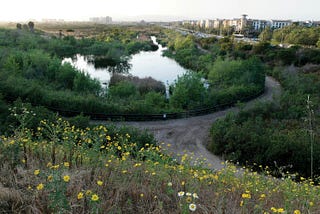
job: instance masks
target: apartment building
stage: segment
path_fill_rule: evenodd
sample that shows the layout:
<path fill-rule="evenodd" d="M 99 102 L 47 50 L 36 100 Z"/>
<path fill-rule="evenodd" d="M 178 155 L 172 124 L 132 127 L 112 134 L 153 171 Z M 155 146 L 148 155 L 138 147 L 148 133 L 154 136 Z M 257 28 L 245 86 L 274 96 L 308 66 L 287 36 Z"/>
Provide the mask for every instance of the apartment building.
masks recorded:
<path fill-rule="evenodd" d="M 97 23 L 100 24 L 111 24 L 112 22 L 112 18 L 109 16 L 105 16 L 107 17 L 92 17 L 88 20 L 91 22 Z"/>
<path fill-rule="evenodd" d="M 212 29 L 228 28 L 232 28 L 235 32 L 241 33 L 246 30 L 250 29 L 256 31 L 261 31 L 267 27 L 268 26 L 269 26 L 274 29 L 278 29 L 292 24 L 294 23 L 290 20 L 272 20 L 248 19 L 247 16 L 249 16 L 245 14 L 240 18 L 228 19 L 202 20 L 196 21 L 198 22 L 192 21 L 185 21 L 184 20 L 183 25 L 188 25 L 197 26 L 201 28 Z"/>
<path fill-rule="evenodd" d="M 282 28 L 288 26 L 292 24 L 292 20 L 271 20 L 270 23 L 271 28 L 276 29 Z"/>
<path fill-rule="evenodd" d="M 251 21 L 250 19 L 248 24 L 256 31 L 263 30 L 268 26 L 270 26 L 270 22 L 266 20 L 252 19 Z"/>

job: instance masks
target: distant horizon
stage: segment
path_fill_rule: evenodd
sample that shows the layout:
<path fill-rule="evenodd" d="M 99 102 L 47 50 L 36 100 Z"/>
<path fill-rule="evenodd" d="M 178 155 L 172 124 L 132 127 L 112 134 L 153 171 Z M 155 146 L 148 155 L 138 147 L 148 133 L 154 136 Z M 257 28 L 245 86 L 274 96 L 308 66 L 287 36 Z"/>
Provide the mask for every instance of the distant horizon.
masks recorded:
<path fill-rule="evenodd" d="M 211 19 L 228 19 L 237 18 L 246 13 L 250 19 L 264 19 L 268 20 L 273 19 L 308 21 L 306 20 L 320 21 L 320 15 L 318 9 L 320 6 L 320 1 L 308 0 L 267 0 L 197 0 L 103 0 L 67 0 L 8 0 L 1 4 L 0 13 L 0 21 L 12 22 L 16 22 L 33 20 L 40 21 L 43 19 L 63 19 L 66 21 L 88 21 L 90 17 L 111 16 L 115 22 L 126 21 L 138 21 L 142 20 L 149 21 L 177 21 L 188 20 Z"/>
<path fill-rule="evenodd" d="M 196 20 L 200 20 L 229 19 L 234 19 L 242 17 L 240 16 L 242 15 L 231 17 L 226 17 L 206 18 L 202 17 L 198 18 L 183 17 L 176 17 L 168 15 L 136 15 L 138 16 L 119 17 L 115 17 L 109 16 L 112 18 L 112 22 L 138 22 L 142 21 L 151 22 L 173 22 L 177 21 Z M 67 19 L 56 17 L 58 18 L 37 18 L 39 19 L 31 18 L 22 20 L 1 20 L 0 18 L 0 22 L 4 22 L 8 23 L 13 22 L 27 22 L 31 21 L 38 22 L 54 21 L 60 22 L 58 21 L 69 22 L 90 22 L 89 18 L 98 17 L 106 17 L 109 15 L 101 16 L 97 16 L 99 15 L 95 16 L 92 16 L 87 18 L 79 19 Z M 282 20 L 303 21 L 320 21 L 320 19 L 316 20 L 311 19 L 307 19 L 285 18 L 262 18 L 252 17 L 248 16 L 247 18 L 250 19 L 271 20 Z"/>

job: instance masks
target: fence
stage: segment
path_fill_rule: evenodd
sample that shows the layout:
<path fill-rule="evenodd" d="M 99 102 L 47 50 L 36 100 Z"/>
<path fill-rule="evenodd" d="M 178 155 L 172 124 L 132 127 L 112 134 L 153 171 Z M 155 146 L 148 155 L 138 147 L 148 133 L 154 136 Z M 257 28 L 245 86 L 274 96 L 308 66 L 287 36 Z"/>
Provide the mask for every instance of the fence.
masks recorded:
<path fill-rule="evenodd" d="M 205 106 L 200 108 L 179 112 L 173 113 L 151 114 L 115 114 L 97 113 L 77 111 L 73 111 L 62 109 L 60 109 L 48 106 L 43 106 L 46 108 L 53 111 L 58 112 L 61 116 L 71 117 L 76 116 L 82 114 L 85 116 L 89 116 L 91 120 L 100 120 L 123 121 L 150 121 L 159 120 L 174 119 L 185 118 L 204 115 L 212 113 L 217 111 L 222 110 L 235 105 L 238 102 L 245 102 L 264 94 L 265 88 L 260 91 L 252 95 L 236 100 L 232 102 L 221 104 L 214 106 Z M 14 98 L 10 97 L 9 100 L 14 101 Z M 35 103 L 30 103 L 33 105 L 38 105 Z"/>

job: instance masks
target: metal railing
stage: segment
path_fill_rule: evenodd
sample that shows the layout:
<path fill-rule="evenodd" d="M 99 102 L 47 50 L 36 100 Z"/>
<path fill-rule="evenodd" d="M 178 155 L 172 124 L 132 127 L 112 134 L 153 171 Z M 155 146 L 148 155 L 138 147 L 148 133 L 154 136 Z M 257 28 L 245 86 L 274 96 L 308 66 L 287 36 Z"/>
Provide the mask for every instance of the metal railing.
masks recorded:
<path fill-rule="evenodd" d="M 258 92 L 240 99 L 235 100 L 231 102 L 221 104 L 213 106 L 204 106 L 190 110 L 182 111 L 182 112 L 154 114 L 118 114 L 98 113 L 79 111 L 70 110 L 62 109 L 54 107 L 42 105 L 44 107 L 52 111 L 57 112 L 62 116 L 71 117 L 76 116 L 81 114 L 85 116 L 89 116 L 91 120 L 98 120 L 121 121 L 149 121 L 160 120 L 175 119 L 192 117 L 204 115 L 213 113 L 219 110 L 222 110 L 233 106 L 239 102 L 245 102 L 257 97 L 264 93 L 265 89 L 263 89 Z M 9 97 L 11 98 L 5 96 L 9 101 L 13 101 L 17 98 Z M 40 104 L 34 103 L 30 103 L 35 106 L 37 106 Z"/>

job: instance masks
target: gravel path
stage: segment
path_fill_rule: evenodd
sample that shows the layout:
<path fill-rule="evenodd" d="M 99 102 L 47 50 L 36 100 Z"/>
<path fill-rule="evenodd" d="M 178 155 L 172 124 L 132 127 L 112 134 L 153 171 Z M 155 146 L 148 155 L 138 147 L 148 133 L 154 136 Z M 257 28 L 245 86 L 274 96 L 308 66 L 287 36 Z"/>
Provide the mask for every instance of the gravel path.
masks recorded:
<path fill-rule="evenodd" d="M 214 169 L 220 169 L 225 166 L 220 162 L 224 161 L 219 157 L 211 153 L 206 149 L 206 145 L 210 142 L 209 132 L 212 125 L 216 120 L 225 116 L 231 112 L 237 113 L 239 110 L 236 106 L 225 110 L 220 111 L 207 115 L 182 119 L 158 121 L 138 122 L 115 122 L 116 125 L 122 125 L 133 126 L 141 129 L 145 129 L 152 133 L 153 133 L 159 144 L 162 144 L 162 147 L 166 148 L 169 153 L 175 157 L 179 158 L 181 155 L 186 154 L 193 155 L 195 162 L 197 158 L 204 159 L 209 168 Z M 253 100 L 245 103 L 244 108 L 250 108 L 258 101 L 277 101 L 279 96 L 280 96 L 281 90 L 280 84 L 271 77 L 266 77 L 266 83 L 265 81 L 266 88 L 264 94 Z"/>

